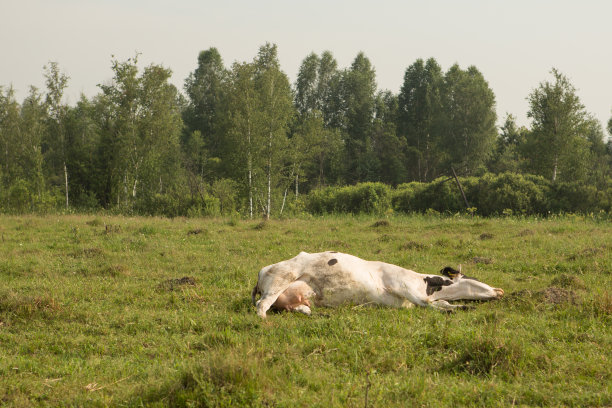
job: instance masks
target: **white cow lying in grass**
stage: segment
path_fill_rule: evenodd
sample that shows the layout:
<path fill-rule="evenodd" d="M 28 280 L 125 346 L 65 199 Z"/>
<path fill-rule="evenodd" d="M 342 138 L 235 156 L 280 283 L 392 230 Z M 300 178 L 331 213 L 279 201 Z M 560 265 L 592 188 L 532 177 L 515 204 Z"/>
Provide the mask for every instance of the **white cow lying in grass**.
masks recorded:
<path fill-rule="evenodd" d="M 269 308 L 301 312 L 310 315 L 310 298 L 318 306 L 337 306 L 345 303 L 362 304 L 377 304 L 394 307 L 428 306 L 443 310 L 451 310 L 465 306 L 447 303 L 452 300 L 485 300 L 500 298 L 505 291 L 498 288 L 494 288 L 449 267 L 444 268 L 441 272 L 444 276 L 421 274 L 388 263 L 364 260 L 354 256 L 337 252 L 309 253 L 302 252 L 294 258 L 264 267 L 258 274 L 258 281 L 252 292 L 252 299 L 260 317 L 265 318 Z M 261 295 L 260 301 L 255 302 L 257 294 Z"/>

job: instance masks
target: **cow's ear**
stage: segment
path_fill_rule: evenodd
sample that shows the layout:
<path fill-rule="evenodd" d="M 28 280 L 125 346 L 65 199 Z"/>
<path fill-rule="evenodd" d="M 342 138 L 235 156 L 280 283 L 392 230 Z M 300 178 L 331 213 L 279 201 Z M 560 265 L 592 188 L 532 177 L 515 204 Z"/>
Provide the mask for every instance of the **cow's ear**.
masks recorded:
<path fill-rule="evenodd" d="M 458 275 L 461 273 L 453 268 L 448 266 L 441 270 L 441 273 L 442 275 L 450 278 L 453 279 Z"/>

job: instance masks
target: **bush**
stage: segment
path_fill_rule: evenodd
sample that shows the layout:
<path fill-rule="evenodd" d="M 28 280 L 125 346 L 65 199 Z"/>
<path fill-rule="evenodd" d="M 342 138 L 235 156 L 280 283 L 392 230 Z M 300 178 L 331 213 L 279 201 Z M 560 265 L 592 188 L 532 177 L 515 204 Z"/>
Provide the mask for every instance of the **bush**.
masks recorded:
<path fill-rule="evenodd" d="M 3 191 L 0 190 L 0 208 L 3 212 L 20 214 L 27 213 L 46 213 L 59 208 L 64 202 L 63 192 L 56 190 L 44 191 L 40 194 L 36 193 L 35 188 L 28 181 L 21 179 L 17 179 Z"/>
<path fill-rule="evenodd" d="M 383 183 L 362 183 L 354 186 L 336 187 L 329 187 L 312 191 L 308 196 L 306 200 L 306 207 L 307 211 L 317 214 L 330 213 L 348 213 L 357 214 L 361 213 L 374 214 L 382 214 L 391 208 L 391 188 Z"/>
<path fill-rule="evenodd" d="M 399 185 L 392 193 L 392 205 L 394 210 L 407 213 L 422 211 L 422 209 L 417 207 L 417 202 L 416 197 L 421 194 L 423 190 L 427 187 L 427 184 L 419 182 L 412 182 Z"/>
<path fill-rule="evenodd" d="M 412 182 L 400 185 L 394 190 L 380 183 L 367 183 L 344 187 L 330 187 L 311 192 L 308 197 L 306 207 L 307 211 L 314 214 L 329 213 L 366 213 L 381 214 L 391 207 L 393 211 L 408 213 L 453 213 L 466 211 L 484 216 L 499 215 L 546 215 L 550 213 L 571 212 L 585 213 L 600 212 L 610 212 L 612 208 L 612 180 L 608 180 L 606 188 L 598 189 L 594 186 L 577 183 L 553 183 L 539 176 L 511 173 L 485 174 L 480 177 L 459 178 L 470 207 L 467 209 L 460 191 L 454 180 L 441 178 L 429 183 Z"/>
<path fill-rule="evenodd" d="M 469 195 L 472 199 L 474 206 L 478 208 L 478 213 L 485 216 L 494 215 L 501 215 L 505 211 L 510 210 L 515 214 L 538 214 L 545 213 L 548 207 L 547 202 L 547 198 L 549 189 L 547 181 L 541 177 L 537 177 L 529 179 L 519 174 L 509 173 L 504 173 L 499 175 L 487 174 L 481 177 L 470 189 Z"/>
<path fill-rule="evenodd" d="M 602 210 L 609 212 L 611 209 L 612 181 L 608 180 L 608 185 L 606 190 L 599 190 L 594 186 L 576 182 L 557 183 L 552 186 L 551 191 L 551 201 L 549 211 L 554 213 L 565 212 L 576 212 L 583 213 L 596 212 Z"/>

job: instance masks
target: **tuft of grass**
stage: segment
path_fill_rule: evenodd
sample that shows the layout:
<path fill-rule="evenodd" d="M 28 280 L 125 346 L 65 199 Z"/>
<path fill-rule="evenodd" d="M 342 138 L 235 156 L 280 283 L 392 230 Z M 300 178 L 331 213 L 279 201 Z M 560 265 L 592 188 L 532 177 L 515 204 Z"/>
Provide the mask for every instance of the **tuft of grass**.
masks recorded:
<path fill-rule="evenodd" d="M 612 295 L 610 291 L 606 290 L 596 294 L 593 299 L 590 303 L 590 307 L 591 307 L 594 315 L 600 317 L 608 317 L 612 315 Z"/>
<path fill-rule="evenodd" d="M 143 235 L 147 236 L 151 236 L 156 234 L 159 232 L 157 228 L 152 225 L 143 225 L 137 229 L 137 233 Z"/>
<path fill-rule="evenodd" d="M 505 340 L 492 337 L 483 338 L 479 337 L 474 339 L 463 339 L 453 347 L 453 355 L 452 359 L 444 364 L 440 369 L 456 373 L 460 373 L 464 372 L 473 375 L 490 375 L 498 373 L 503 375 L 516 376 L 521 372 L 525 364 L 524 349 L 510 339 Z"/>
<path fill-rule="evenodd" d="M 105 224 L 105 234 L 113 234 L 120 233 L 121 231 L 121 226 L 119 225 Z"/>
<path fill-rule="evenodd" d="M 0 316 L 4 316 L 7 321 L 15 318 L 22 319 L 32 319 L 36 318 L 48 320 L 56 317 L 63 309 L 61 303 L 51 296 L 47 294 L 31 296 L 17 293 L 10 291 L 8 292 L 0 293 Z"/>
<path fill-rule="evenodd" d="M 551 286 L 556 286 L 567 289 L 571 289 L 582 290 L 586 289 L 586 286 L 582 279 L 574 275 L 565 274 L 561 274 L 553 279 L 551 282 Z"/>
<path fill-rule="evenodd" d="M 86 226 L 87 225 L 94 227 L 102 226 L 103 225 L 103 221 L 99 218 L 95 218 L 91 220 L 86 222 Z"/>

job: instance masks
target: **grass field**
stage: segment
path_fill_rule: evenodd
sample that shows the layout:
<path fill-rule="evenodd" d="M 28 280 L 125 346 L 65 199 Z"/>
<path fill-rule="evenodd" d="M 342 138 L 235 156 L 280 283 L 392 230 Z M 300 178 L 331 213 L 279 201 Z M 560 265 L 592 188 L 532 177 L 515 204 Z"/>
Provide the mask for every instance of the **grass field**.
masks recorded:
<path fill-rule="evenodd" d="M 371 217 L 333 217 L 263 222 L 232 219 L 174 219 L 83 216 L 0 217 L 0 406 L 249 406 L 324 407 L 495 406 L 612 406 L 612 223 L 577 216 L 543 219 L 414 216 L 390 217 L 383 222 Z M 300 251 L 315 252 L 335 249 L 368 259 L 389 262 L 424 273 L 435 273 L 445 266 L 462 264 L 465 273 L 506 291 L 504 300 L 474 304 L 474 309 L 450 314 L 422 308 L 403 310 L 348 305 L 338 309 L 314 308 L 312 317 L 283 313 L 271 314 L 265 322 L 258 318 L 249 297 L 260 267 L 295 256 Z"/>

